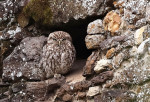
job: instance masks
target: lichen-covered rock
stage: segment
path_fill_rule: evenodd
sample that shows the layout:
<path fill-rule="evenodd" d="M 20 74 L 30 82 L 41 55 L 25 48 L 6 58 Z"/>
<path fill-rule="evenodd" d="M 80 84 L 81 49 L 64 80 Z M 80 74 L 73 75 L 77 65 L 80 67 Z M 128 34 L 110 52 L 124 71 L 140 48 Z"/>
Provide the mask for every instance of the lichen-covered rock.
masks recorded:
<path fill-rule="evenodd" d="M 108 59 L 100 59 L 99 61 L 97 61 L 96 66 L 94 67 L 94 70 L 97 73 L 101 72 L 102 70 L 107 69 L 107 67 L 109 67 L 111 65 L 111 60 Z M 108 69 L 109 69 L 109 68 Z"/>
<path fill-rule="evenodd" d="M 113 77 L 113 72 L 111 71 L 105 71 L 107 72 L 103 72 L 101 73 L 97 76 L 91 79 L 92 85 L 99 85 L 107 81 L 107 80 L 111 80 Z"/>
<path fill-rule="evenodd" d="M 63 101 L 65 101 L 66 102 L 71 101 L 73 96 L 69 94 L 65 94 L 63 97 Z"/>
<path fill-rule="evenodd" d="M 112 101 L 117 102 L 122 102 L 135 101 L 136 97 L 136 94 L 131 91 L 125 90 L 116 89 L 114 90 L 109 90 L 102 93 L 98 100 L 98 102 L 110 102 Z"/>
<path fill-rule="evenodd" d="M 104 33 L 104 29 L 102 20 L 100 19 L 98 19 L 90 23 L 89 24 L 87 28 L 87 34 L 103 34 Z"/>
<path fill-rule="evenodd" d="M 99 86 L 95 86 L 93 87 L 89 87 L 89 89 L 87 93 L 87 96 L 91 97 L 96 95 L 100 93 L 100 87 Z"/>
<path fill-rule="evenodd" d="M 26 27 L 29 23 L 29 17 L 27 17 L 22 13 L 18 16 L 17 20 L 19 24 L 22 28 Z"/>
<path fill-rule="evenodd" d="M 140 56 L 146 53 L 144 52 L 147 52 L 149 47 L 150 47 L 150 38 L 149 38 L 145 40 L 139 45 L 139 46 L 137 50 L 138 57 L 139 56 Z"/>
<path fill-rule="evenodd" d="M 99 44 L 105 39 L 105 36 L 104 35 L 100 35 L 96 34 L 98 35 L 87 35 L 85 39 L 86 47 L 89 49 L 94 49 L 99 48 Z"/>
<path fill-rule="evenodd" d="M 121 35 L 123 36 L 115 36 L 111 38 L 107 39 L 103 41 L 99 44 L 101 49 L 104 50 L 117 46 L 116 48 L 118 48 L 115 50 L 118 50 L 122 48 L 129 47 L 127 46 L 132 46 L 133 45 L 132 41 L 133 43 L 132 39 L 133 41 L 133 36 L 131 35 L 132 36 L 125 35 Z M 121 47 L 121 48 L 118 47 L 122 46 Z"/>
<path fill-rule="evenodd" d="M 136 57 L 128 59 L 127 61 L 122 62 L 120 69 L 117 70 L 114 74 L 114 76 L 112 80 L 111 85 L 109 81 L 108 83 L 112 86 L 117 85 L 119 83 L 135 84 L 141 84 L 147 81 L 148 79 L 149 81 L 150 75 L 150 60 L 149 62 L 150 58 L 150 55 L 146 52 L 141 59 L 137 59 Z"/>
<path fill-rule="evenodd" d="M 117 12 L 111 11 L 108 13 L 107 14 L 104 19 L 103 23 L 104 25 L 104 29 L 107 31 L 113 32 L 112 33 L 113 36 L 114 32 L 118 31 L 120 27 L 122 21 L 121 20 L 121 16 L 120 18 L 119 14 L 115 13 Z"/>
<path fill-rule="evenodd" d="M 127 59 L 129 57 L 129 53 L 127 49 L 126 51 L 125 49 L 117 55 L 113 57 L 112 64 L 114 69 L 115 68 L 119 68 L 124 59 Z"/>
<path fill-rule="evenodd" d="M 31 38 L 29 37 L 22 40 L 19 46 L 17 46 L 14 50 L 3 62 L 3 81 L 11 81 L 22 78 L 27 78 L 29 80 L 40 80 L 44 77 L 43 74 L 42 70 L 40 69 L 38 65 L 41 58 L 42 48 L 43 47 L 45 42 L 46 42 L 46 37 L 42 36 L 40 37 L 35 37 Z"/>
<path fill-rule="evenodd" d="M 98 61 L 99 60 L 101 56 L 99 51 L 93 51 L 92 53 L 88 58 L 86 64 L 83 69 L 83 76 L 89 76 L 93 74 L 94 72 L 94 68 L 96 61 Z"/>
<path fill-rule="evenodd" d="M 129 0 L 131 1 L 126 1 L 123 3 L 124 11 L 124 19 L 130 23 L 131 24 L 135 24 L 136 27 L 140 27 L 146 24 L 146 17 L 145 19 L 146 13 L 146 6 L 148 5 L 147 1 L 148 3 L 148 0 Z"/>
<path fill-rule="evenodd" d="M 112 3 L 112 1 L 110 0 L 105 1 L 107 2 L 97 0 L 93 1 L 94 0 L 80 0 L 82 1 L 76 0 L 72 1 L 64 0 L 66 1 L 54 0 L 50 0 L 52 1 L 46 0 L 41 1 L 39 0 L 30 0 L 27 5 L 23 8 L 23 12 L 26 16 L 27 15 L 32 18 L 36 21 L 42 24 L 47 25 L 54 25 L 59 24 L 63 22 L 64 23 L 68 22 L 69 20 L 73 18 L 77 20 L 80 18 L 84 19 L 85 18 L 89 16 L 95 15 L 100 15 L 104 14 L 107 10 L 106 9 L 110 8 Z"/>
<path fill-rule="evenodd" d="M 146 28 L 146 26 L 142 27 L 136 31 L 134 35 L 135 43 L 136 44 L 138 45 L 142 43 L 143 41 L 143 35 L 144 37 L 143 33 Z"/>
<path fill-rule="evenodd" d="M 142 102 L 149 102 L 150 100 L 150 95 L 149 97 L 150 93 L 150 83 L 149 82 L 147 83 L 143 84 L 145 85 L 140 85 L 136 86 L 132 89 L 130 90 L 132 90 L 136 93 L 136 97 L 138 97 L 135 99 L 139 102 L 141 101 Z"/>
<path fill-rule="evenodd" d="M 112 58 L 110 57 L 114 56 L 115 52 L 115 48 L 111 48 L 111 49 L 107 51 L 106 56 L 107 59 Z"/>
<path fill-rule="evenodd" d="M 146 20 L 149 24 L 150 22 L 150 9 L 149 11 L 150 7 L 150 1 L 148 4 L 147 2 L 146 11 Z"/>

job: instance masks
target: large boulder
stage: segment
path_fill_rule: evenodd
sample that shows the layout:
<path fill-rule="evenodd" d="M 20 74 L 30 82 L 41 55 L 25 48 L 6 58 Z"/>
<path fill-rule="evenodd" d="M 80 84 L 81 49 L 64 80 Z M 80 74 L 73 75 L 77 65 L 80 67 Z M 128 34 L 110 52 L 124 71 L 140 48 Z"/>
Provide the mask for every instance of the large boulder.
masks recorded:
<path fill-rule="evenodd" d="M 43 73 L 41 69 L 40 69 L 38 65 L 40 60 L 43 46 L 46 41 L 46 37 L 42 36 L 40 37 L 28 37 L 22 40 L 19 46 L 17 46 L 11 54 L 5 59 L 4 58 L 3 65 L 3 73 L 2 78 L 3 76 L 3 81 L 12 81 L 17 79 L 26 78 L 29 80 L 41 80 L 43 77 Z"/>

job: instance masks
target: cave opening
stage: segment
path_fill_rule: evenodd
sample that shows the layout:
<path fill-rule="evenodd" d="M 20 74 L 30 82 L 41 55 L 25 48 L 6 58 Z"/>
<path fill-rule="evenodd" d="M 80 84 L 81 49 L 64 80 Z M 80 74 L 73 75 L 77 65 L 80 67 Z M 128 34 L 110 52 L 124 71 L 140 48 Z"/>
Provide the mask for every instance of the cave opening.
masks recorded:
<path fill-rule="evenodd" d="M 56 31 L 64 31 L 70 34 L 72 38 L 73 42 L 74 47 L 75 45 L 76 53 L 76 58 L 77 60 L 86 59 L 89 57 L 92 52 L 92 50 L 87 49 L 86 46 L 85 42 L 85 38 L 87 34 L 87 27 L 89 23 L 97 19 L 101 19 L 103 17 L 97 16 L 93 16 L 95 17 L 88 17 L 85 19 L 73 20 L 75 19 L 70 20 L 68 23 L 59 25 L 51 28 L 51 32 Z"/>
<path fill-rule="evenodd" d="M 74 47 L 75 45 L 76 53 L 76 59 L 71 69 L 70 73 L 67 73 L 66 78 L 67 81 L 72 82 L 80 81 L 84 79 L 83 75 L 82 77 L 83 71 L 83 67 L 85 66 L 87 58 L 91 55 L 92 51 L 92 50 L 87 49 L 86 46 L 85 42 L 85 38 L 87 34 L 87 27 L 89 23 L 97 19 L 101 19 L 103 17 L 97 16 L 93 16 L 95 17 L 88 17 L 85 19 L 73 20 L 73 19 L 68 22 L 68 23 L 56 26 L 52 28 L 51 27 L 51 32 L 58 31 L 64 31 L 70 34 L 72 38 L 73 42 Z"/>

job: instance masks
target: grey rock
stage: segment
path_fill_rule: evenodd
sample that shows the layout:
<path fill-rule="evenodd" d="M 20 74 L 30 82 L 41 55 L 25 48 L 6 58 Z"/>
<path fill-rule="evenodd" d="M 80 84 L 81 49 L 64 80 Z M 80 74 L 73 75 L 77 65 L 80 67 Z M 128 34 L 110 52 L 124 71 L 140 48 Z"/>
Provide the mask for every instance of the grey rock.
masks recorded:
<path fill-rule="evenodd" d="M 98 19 L 90 23 L 89 24 L 87 28 L 87 33 L 90 34 L 100 34 L 104 33 L 104 29 L 102 20 L 100 19 Z"/>
<path fill-rule="evenodd" d="M 17 46 L 11 54 L 5 59 L 4 58 L 3 65 L 3 81 L 11 81 L 16 80 L 22 78 L 27 78 L 29 80 L 41 80 L 42 77 L 43 79 L 43 73 L 41 69 L 40 69 L 38 65 L 40 60 L 42 51 L 42 46 L 43 48 L 45 41 L 46 43 L 46 37 L 42 36 L 40 37 L 28 37 L 22 40 L 19 46 Z"/>
<path fill-rule="evenodd" d="M 132 36 L 125 35 L 121 35 L 123 36 L 116 36 L 105 40 L 100 43 L 100 45 L 99 45 L 102 50 L 104 50 L 108 49 L 112 47 L 116 47 L 115 46 L 119 47 L 119 45 L 126 47 L 128 46 L 132 46 L 132 42 L 133 36 L 131 35 Z M 115 49 L 118 50 L 119 50 L 119 48 Z"/>
<path fill-rule="evenodd" d="M 98 35 L 87 35 L 85 39 L 86 47 L 89 49 L 95 49 L 99 48 L 99 44 L 105 39 L 105 36 L 104 35 L 100 35 L 96 34 Z"/>

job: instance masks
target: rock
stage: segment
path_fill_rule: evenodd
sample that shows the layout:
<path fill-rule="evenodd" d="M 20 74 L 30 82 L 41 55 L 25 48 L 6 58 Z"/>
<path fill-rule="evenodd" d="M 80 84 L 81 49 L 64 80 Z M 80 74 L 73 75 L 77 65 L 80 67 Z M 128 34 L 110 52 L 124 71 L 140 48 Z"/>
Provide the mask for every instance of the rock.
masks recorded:
<path fill-rule="evenodd" d="M 143 84 L 145 85 L 140 85 L 136 86 L 132 89 L 136 94 L 136 100 L 139 102 L 141 101 L 148 102 L 150 101 L 150 95 L 149 97 L 150 91 L 150 83 L 149 82 L 147 83 Z"/>
<path fill-rule="evenodd" d="M 92 53 L 88 58 L 85 66 L 84 67 L 83 72 L 83 76 L 89 76 L 93 74 L 94 70 L 95 63 L 98 59 L 99 61 L 100 53 L 99 51 L 93 51 Z"/>
<path fill-rule="evenodd" d="M 85 98 L 86 94 L 86 92 L 78 92 L 77 95 L 78 99 L 82 99 Z"/>
<path fill-rule="evenodd" d="M 93 87 L 89 87 L 89 89 L 87 93 L 87 96 L 91 97 L 96 95 L 100 93 L 100 87 L 99 86 L 95 86 Z"/>
<path fill-rule="evenodd" d="M 130 56 L 132 57 L 136 57 L 137 55 L 137 47 L 135 46 L 133 46 L 129 51 Z"/>
<path fill-rule="evenodd" d="M 47 85 L 49 91 L 51 91 L 61 86 L 65 83 L 65 77 L 61 76 L 62 77 L 53 78 L 49 80 L 46 80 L 45 82 Z"/>
<path fill-rule="evenodd" d="M 103 92 L 98 102 L 108 102 L 114 100 L 116 102 L 132 101 L 135 101 L 136 97 L 136 94 L 130 91 L 118 89 L 114 89 L 116 90 L 110 90 Z"/>
<path fill-rule="evenodd" d="M 131 24 L 135 24 L 137 26 L 135 27 L 140 27 L 144 25 L 145 25 L 145 20 L 146 22 L 145 18 L 145 14 L 146 10 L 147 0 L 135 0 L 137 1 L 134 0 L 132 1 L 128 1 L 124 2 L 123 6 L 124 8 L 124 19 Z M 137 23 L 138 20 L 139 23 Z"/>
<path fill-rule="evenodd" d="M 83 90 L 88 89 L 89 86 L 91 86 L 91 82 L 89 81 L 80 81 L 82 82 L 78 82 L 74 84 L 74 89 L 72 90 L 76 91 L 80 91 Z"/>
<path fill-rule="evenodd" d="M 27 96 L 33 97 L 34 100 L 40 100 L 45 97 L 48 91 L 47 88 L 48 90 L 47 84 L 43 81 L 39 82 L 27 82 L 26 85 L 26 96 Z"/>
<path fill-rule="evenodd" d="M 107 68 L 105 67 L 107 67 L 111 64 L 111 60 L 105 59 L 99 59 L 101 60 L 97 61 L 97 63 L 95 67 L 94 66 L 94 71 L 97 73 L 101 72 L 103 70 Z"/>
<path fill-rule="evenodd" d="M 27 78 L 29 80 L 40 80 L 44 77 L 42 69 L 40 69 L 38 65 L 40 60 L 42 51 L 42 46 L 43 48 L 45 41 L 46 43 L 46 37 L 42 36 L 40 37 L 29 37 L 22 40 L 19 46 L 17 46 L 14 50 L 3 62 L 3 81 L 14 81 L 18 79 L 25 78 Z"/>
<path fill-rule="evenodd" d="M 90 23 L 89 24 L 87 28 L 87 34 L 103 34 L 104 33 L 104 29 L 103 24 L 101 19 L 98 19 Z"/>
<path fill-rule="evenodd" d="M 143 41 L 143 33 L 146 28 L 146 26 L 142 27 L 140 29 L 136 30 L 135 34 L 134 35 L 135 43 L 136 45 L 140 45 Z"/>
<path fill-rule="evenodd" d="M 67 1 L 67 0 L 62 2 L 62 1 L 57 0 L 53 0 L 50 2 L 47 1 L 49 0 L 45 0 L 42 2 L 39 0 L 30 0 L 27 5 L 23 8 L 23 13 L 28 16 L 35 20 L 35 21 L 45 25 L 57 25 L 63 23 L 61 22 L 66 23 L 71 19 L 73 18 L 77 20 L 80 18 L 84 19 L 85 18 L 89 16 L 96 15 L 101 15 L 105 13 L 104 11 L 107 11 L 108 7 L 110 8 L 112 5 L 112 1 L 110 0 L 105 1 L 107 2 L 97 0 L 93 1 L 92 0 L 88 1 L 83 0 L 79 1 Z M 37 7 L 39 8 L 36 8 Z"/>
<path fill-rule="evenodd" d="M 107 72 L 103 72 L 101 73 L 97 76 L 91 79 L 92 85 L 99 85 L 103 83 L 107 80 L 111 80 L 113 77 L 113 72 L 111 71 L 105 71 Z"/>
<path fill-rule="evenodd" d="M 98 95 L 94 96 L 94 102 L 100 102 L 101 100 L 101 95 Z"/>
<path fill-rule="evenodd" d="M 106 56 L 107 60 L 108 59 L 114 56 L 115 52 L 115 48 L 111 48 L 111 49 L 107 51 Z"/>
<path fill-rule="evenodd" d="M 87 35 L 85 38 L 86 47 L 89 49 L 95 49 L 99 48 L 99 44 L 106 38 L 102 35 Z"/>
<path fill-rule="evenodd" d="M 114 76 L 111 82 L 108 82 L 108 84 L 111 84 L 109 85 L 114 86 L 118 84 L 125 84 L 123 83 L 130 84 L 137 84 L 135 85 L 141 84 L 147 81 L 148 79 L 149 81 L 150 75 L 149 76 L 150 70 L 150 64 L 149 59 L 150 61 L 150 55 L 146 52 L 141 59 L 133 58 L 128 59 L 128 60 L 123 62 L 121 65 L 120 69 L 115 72 L 114 75 Z"/>
<path fill-rule="evenodd" d="M 14 84 L 13 84 L 11 88 L 13 93 L 16 93 L 24 89 L 25 89 L 25 84 L 23 83 L 16 83 Z"/>
<path fill-rule="evenodd" d="M 103 24 L 104 24 L 104 28 L 106 31 L 110 31 L 113 36 L 114 31 L 115 32 L 118 31 L 122 22 L 121 21 L 121 16 L 120 18 L 119 14 L 115 13 L 117 12 L 111 11 L 108 13 L 107 14 L 104 19 Z"/>
<path fill-rule="evenodd" d="M 150 22 L 150 9 L 149 11 L 150 7 L 150 1 L 148 4 L 147 2 L 146 11 L 146 21 L 149 22 Z"/>
<path fill-rule="evenodd" d="M 117 55 L 113 57 L 112 64 L 114 69 L 115 68 L 119 68 L 124 59 L 127 59 L 129 57 L 129 53 L 128 50 L 125 49 Z"/>
<path fill-rule="evenodd" d="M 22 28 L 26 27 L 29 23 L 29 17 L 27 17 L 23 14 L 20 14 L 17 19 L 17 20 L 19 24 Z"/>
<path fill-rule="evenodd" d="M 63 97 L 63 101 L 67 102 L 72 100 L 72 96 L 69 94 L 65 94 Z"/>
<path fill-rule="evenodd" d="M 128 35 L 122 35 L 122 36 L 114 36 L 114 37 L 107 39 L 103 41 L 100 44 L 100 47 L 102 50 L 105 50 L 120 45 L 120 43 L 127 42 L 127 43 L 125 43 L 121 45 L 125 45 L 124 47 L 127 47 L 127 46 L 132 46 L 132 39 L 134 38 L 132 36 L 128 36 Z M 129 41 L 129 42 L 128 42 Z M 131 43 L 130 42 L 131 42 Z M 131 44 L 131 45 L 130 45 Z"/>
<path fill-rule="evenodd" d="M 145 54 L 146 51 L 148 51 L 148 47 L 150 46 L 150 38 L 147 39 L 140 44 L 137 50 L 137 54 L 140 56 L 144 54 Z"/>

